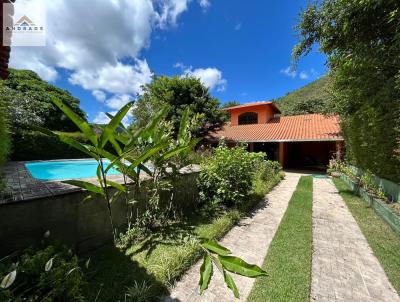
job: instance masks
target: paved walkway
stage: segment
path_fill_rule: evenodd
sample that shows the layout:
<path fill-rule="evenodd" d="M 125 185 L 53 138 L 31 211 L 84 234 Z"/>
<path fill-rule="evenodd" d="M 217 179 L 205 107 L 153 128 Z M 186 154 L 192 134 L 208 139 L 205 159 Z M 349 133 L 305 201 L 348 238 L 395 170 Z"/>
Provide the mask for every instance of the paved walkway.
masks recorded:
<path fill-rule="evenodd" d="M 330 179 L 320 179 L 314 178 L 313 205 L 313 249 L 311 301 L 380 301 L 391 302 L 400 301 L 398 296 L 388 280 L 383 269 L 372 251 L 352 215 Z"/>
<path fill-rule="evenodd" d="M 294 173 L 287 173 L 285 179 L 273 190 L 268 194 L 266 200 L 260 203 L 259 207 L 252 216 L 244 219 L 225 236 L 221 243 L 225 246 L 231 249 L 234 255 L 241 257 L 248 262 L 253 264 L 262 265 L 269 246 L 286 209 L 289 201 L 301 175 Z M 198 293 L 199 270 L 201 263 L 199 262 L 191 268 L 183 278 L 177 283 L 169 297 L 165 297 L 165 301 L 184 302 L 205 301 L 210 302 L 245 301 L 254 283 L 254 279 L 237 276 L 233 276 L 240 293 L 241 299 L 239 300 L 235 299 L 224 283 L 221 275 L 217 269 L 214 269 L 214 274 L 207 291 L 201 297 Z"/>

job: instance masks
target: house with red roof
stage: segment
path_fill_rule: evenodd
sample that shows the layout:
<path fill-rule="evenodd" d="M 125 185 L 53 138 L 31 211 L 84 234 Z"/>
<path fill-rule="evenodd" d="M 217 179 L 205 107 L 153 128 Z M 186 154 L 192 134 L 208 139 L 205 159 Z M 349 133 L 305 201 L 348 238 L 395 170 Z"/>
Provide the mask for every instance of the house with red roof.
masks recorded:
<path fill-rule="evenodd" d="M 267 158 L 273 160 L 278 160 L 284 168 L 326 168 L 330 158 L 339 154 L 343 154 L 342 150 L 344 145 L 344 140 L 341 134 L 340 125 L 340 121 L 338 116 L 328 116 L 320 114 L 311 114 L 291 116 L 281 116 L 280 111 L 274 102 L 266 101 L 268 102 L 259 102 L 249 103 L 224 109 L 230 114 L 230 122 L 225 125 L 220 129 L 209 134 L 209 140 L 214 143 L 223 138 L 229 144 L 235 144 L 239 142 L 246 143 L 250 152 L 264 152 Z"/>

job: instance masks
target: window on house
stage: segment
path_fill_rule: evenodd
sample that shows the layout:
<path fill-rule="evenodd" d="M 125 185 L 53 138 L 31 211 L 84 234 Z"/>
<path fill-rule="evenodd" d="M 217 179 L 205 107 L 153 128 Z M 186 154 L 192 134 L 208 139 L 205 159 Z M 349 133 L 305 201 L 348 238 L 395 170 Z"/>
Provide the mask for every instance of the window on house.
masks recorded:
<path fill-rule="evenodd" d="M 258 122 L 258 114 L 253 112 L 247 112 L 239 115 L 238 120 L 238 124 L 240 125 L 253 124 L 257 124 Z"/>

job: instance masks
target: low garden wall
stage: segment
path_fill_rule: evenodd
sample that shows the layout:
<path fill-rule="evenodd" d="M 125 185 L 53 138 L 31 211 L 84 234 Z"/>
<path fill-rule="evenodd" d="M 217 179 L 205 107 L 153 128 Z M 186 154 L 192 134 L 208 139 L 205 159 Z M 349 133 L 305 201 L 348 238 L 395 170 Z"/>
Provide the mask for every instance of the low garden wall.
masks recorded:
<path fill-rule="evenodd" d="M 382 191 L 386 193 L 385 194 L 390 196 L 393 201 L 395 201 L 400 202 L 400 185 L 386 179 L 373 175 L 372 177 L 374 182 L 377 187 L 382 189 Z M 349 166 L 357 177 L 361 177 L 363 175 L 364 171 L 361 169 L 357 167 L 349 165 Z"/>
<path fill-rule="evenodd" d="M 372 196 L 346 175 L 342 174 L 340 177 L 351 189 L 354 193 L 360 196 L 370 207 L 374 209 L 377 214 L 398 234 L 400 235 L 400 217 L 393 212 L 390 207 L 385 204 L 385 202 L 379 199 Z"/>
<path fill-rule="evenodd" d="M 50 230 L 50 236 L 46 240 L 52 243 L 62 243 L 74 248 L 77 253 L 83 253 L 103 245 L 112 240 L 107 205 L 103 199 L 96 198 L 89 201 L 82 201 L 89 193 L 80 191 L 72 193 L 37 199 L 34 199 L 12 203 L 0 204 L 0 256 L 8 255 L 13 252 L 30 246 L 39 245 L 44 239 L 44 234 Z M 161 204 L 171 200 L 172 204 L 180 211 L 185 212 L 191 211 L 196 206 L 198 194 L 196 183 L 198 172 L 184 172 L 173 181 L 173 190 L 162 195 Z M 121 198 L 112 204 L 114 223 L 116 227 L 123 227 L 126 223 L 126 202 Z M 145 207 L 145 201 L 147 197 L 148 180 L 144 180 L 138 203 L 134 207 L 133 212 L 139 215 Z"/>

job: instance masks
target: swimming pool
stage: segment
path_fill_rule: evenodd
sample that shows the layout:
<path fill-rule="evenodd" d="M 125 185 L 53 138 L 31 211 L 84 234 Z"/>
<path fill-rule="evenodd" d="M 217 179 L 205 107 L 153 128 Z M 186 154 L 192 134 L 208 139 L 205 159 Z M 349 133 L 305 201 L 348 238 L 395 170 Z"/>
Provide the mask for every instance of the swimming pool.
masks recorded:
<path fill-rule="evenodd" d="M 96 161 L 88 159 L 89 160 L 75 160 L 53 161 L 47 161 L 27 163 L 25 165 L 28 170 L 34 178 L 42 180 L 63 180 L 70 179 L 83 178 L 96 177 L 96 173 L 98 165 Z M 107 175 L 111 175 L 120 174 L 119 170 L 112 168 L 108 171 Z M 106 167 L 109 163 L 109 161 L 104 161 Z"/>

